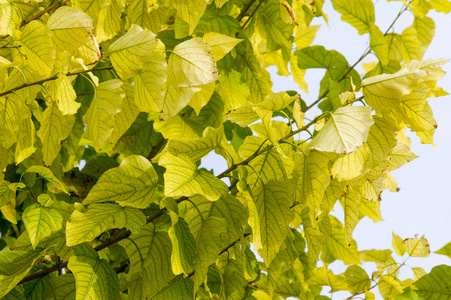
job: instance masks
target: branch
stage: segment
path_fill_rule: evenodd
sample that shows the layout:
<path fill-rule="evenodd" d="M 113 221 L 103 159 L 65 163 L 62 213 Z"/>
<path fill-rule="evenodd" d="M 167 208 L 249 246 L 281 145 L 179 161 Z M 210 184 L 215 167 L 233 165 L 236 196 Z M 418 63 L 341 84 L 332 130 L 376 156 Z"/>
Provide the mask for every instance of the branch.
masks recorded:
<path fill-rule="evenodd" d="M 56 74 L 51 77 L 50 77 L 40 80 L 28 83 L 25 83 L 9 90 L 3 91 L 5 92 L 0 93 L 0 97 L 14 92 L 21 89 L 36 85 L 38 85 L 42 84 L 46 82 L 55 80 L 58 78 L 58 74 Z M 113 66 L 107 66 L 109 67 L 92 68 L 94 69 L 76 71 L 74 72 L 69 72 L 64 75 L 68 76 L 72 76 L 90 72 L 106 70 L 110 70 L 113 69 Z"/>
<path fill-rule="evenodd" d="M 38 19 L 46 13 L 52 10 L 61 6 L 65 3 L 69 1 L 70 0 L 65 0 L 57 2 L 56 2 L 41 11 L 37 14 L 33 16 L 28 19 L 21 22 L 20 27 L 21 27 L 29 23 L 34 20 Z"/>
<path fill-rule="evenodd" d="M 256 0 L 249 0 L 245 5 L 238 16 L 237 17 L 236 19 L 240 22 L 249 9 Z"/>

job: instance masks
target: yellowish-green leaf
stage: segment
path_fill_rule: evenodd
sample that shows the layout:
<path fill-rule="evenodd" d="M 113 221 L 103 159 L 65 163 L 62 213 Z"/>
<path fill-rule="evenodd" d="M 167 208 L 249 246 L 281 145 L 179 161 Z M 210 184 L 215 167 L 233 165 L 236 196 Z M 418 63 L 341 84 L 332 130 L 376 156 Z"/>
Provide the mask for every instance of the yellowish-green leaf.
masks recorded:
<path fill-rule="evenodd" d="M 352 0 L 348 1 L 344 0 L 333 0 L 332 2 L 334 9 L 341 13 L 342 15 L 341 19 L 351 25 L 358 30 L 359 34 L 369 33 L 372 25 L 374 25 L 375 20 L 374 7 L 372 1 L 368 0 Z"/>
<path fill-rule="evenodd" d="M 361 204 L 359 212 L 361 215 L 361 217 L 366 216 L 372 220 L 374 222 L 378 222 L 383 220 L 381 214 L 379 201 L 373 202 L 362 198 L 361 200 Z"/>
<path fill-rule="evenodd" d="M 54 233 L 62 229 L 63 224 L 63 218 L 59 212 L 51 208 L 48 208 L 37 203 L 30 206 L 24 211 L 23 216 L 24 225 L 28 232 L 33 249 L 35 249 L 41 241 L 49 237 Z"/>
<path fill-rule="evenodd" d="M 263 184 L 257 184 L 252 193 L 253 198 L 257 209 L 260 232 L 254 232 L 253 239 L 254 247 L 262 256 L 267 267 L 270 266 L 271 262 L 277 254 L 281 246 L 288 234 L 289 230 L 288 224 L 293 218 L 293 214 L 290 208 L 292 201 L 289 191 L 286 186 L 282 182 L 274 181 L 270 181 Z"/>
<path fill-rule="evenodd" d="M 53 65 L 55 61 L 55 50 L 48 27 L 39 21 L 35 20 L 25 26 L 21 34 L 21 46 L 20 50 L 26 57 L 26 63 L 40 75 L 44 77 L 49 76 L 53 68 Z"/>
<path fill-rule="evenodd" d="M 413 25 L 416 31 L 417 36 L 420 43 L 419 57 L 422 58 L 425 52 L 432 41 L 433 38 L 435 33 L 435 25 L 434 21 L 430 18 L 429 17 L 426 17 L 422 18 L 415 18 Z"/>
<path fill-rule="evenodd" d="M 343 198 L 344 210 L 345 218 L 345 225 L 346 243 L 350 246 L 352 239 L 352 233 L 359 220 L 359 210 L 361 203 L 360 195 L 357 190 L 351 187 L 348 187 L 348 191 Z"/>
<path fill-rule="evenodd" d="M 246 104 L 250 96 L 249 87 L 242 81 L 240 77 L 240 73 L 235 70 L 232 70 L 226 74 L 222 74 L 219 78 L 219 85 L 217 85 L 216 90 L 227 105 L 227 110 L 235 109 L 242 106 Z"/>
<path fill-rule="evenodd" d="M 172 251 L 171 258 L 172 272 L 176 275 L 184 273 L 184 274 L 188 274 L 192 272 L 194 267 L 194 260 L 196 252 L 196 242 L 185 220 L 181 218 L 174 212 L 170 210 L 171 221 L 172 219 L 172 225 L 168 231 L 169 236 L 172 242 Z"/>
<path fill-rule="evenodd" d="M 401 281 L 393 276 L 389 275 L 382 275 L 378 285 L 379 291 L 383 298 L 386 299 L 395 299 L 399 294 L 403 292 L 403 287 Z"/>
<path fill-rule="evenodd" d="M 155 52 L 146 64 L 144 64 L 142 72 L 135 76 L 134 86 L 135 96 L 135 101 L 140 111 L 149 112 L 159 112 L 163 110 L 163 105 L 165 98 L 164 94 L 167 75 L 167 65 L 165 55 L 161 52 Z"/>
<path fill-rule="evenodd" d="M 156 190 L 158 179 L 158 175 L 150 162 L 146 158 L 136 155 L 125 157 L 119 167 L 110 169 L 105 172 L 91 190 L 83 203 L 88 204 L 104 202 L 115 202 L 122 206 L 130 206 L 138 208 L 146 208 L 151 204 Z"/>
<path fill-rule="evenodd" d="M 68 268 L 74 273 L 76 289 L 76 300 L 93 299 L 117 299 L 119 296 L 119 280 L 115 272 L 111 267 L 108 261 L 100 258 L 96 251 L 90 246 L 85 244 L 74 247 L 74 255 L 69 259 Z"/>
<path fill-rule="evenodd" d="M 429 2 L 432 7 L 438 12 L 443 12 L 446 14 L 450 12 L 451 12 L 451 3 L 447 0 L 430 0 Z"/>
<path fill-rule="evenodd" d="M 153 54 L 153 50 L 157 45 L 157 38 L 150 30 L 143 30 L 140 26 L 133 24 L 128 31 L 109 46 L 108 51 L 112 63 L 116 71 L 121 78 L 125 80 L 136 75 L 143 69 L 143 65 L 151 59 Z"/>
<path fill-rule="evenodd" d="M 124 90 L 122 88 L 122 81 L 117 79 L 113 79 L 108 81 L 100 83 L 95 92 L 94 97 L 88 110 L 83 117 L 83 120 L 86 125 L 85 131 L 82 137 L 81 143 L 85 143 L 94 147 L 97 151 L 101 151 L 104 147 L 114 129 L 114 118 L 121 110 L 125 96 Z"/>
<path fill-rule="evenodd" d="M 177 45 L 171 53 L 168 63 L 168 78 L 167 82 L 170 87 L 188 87 L 201 85 L 218 80 L 218 73 L 212 52 L 210 46 L 200 38 L 193 38 Z"/>
<path fill-rule="evenodd" d="M 322 151 L 333 152 L 346 154 L 355 151 L 358 147 L 362 146 L 367 139 L 370 128 L 374 122 L 371 116 L 371 108 L 359 106 L 347 106 L 336 110 L 335 112 L 330 114 L 330 118 L 326 122 L 324 126 L 312 140 L 308 147 Z"/>
<path fill-rule="evenodd" d="M 440 249 L 434 252 L 434 253 L 449 256 L 447 257 L 451 258 L 451 242 L 447 244 Z"/>
<path fill-rule="evenodd" d="M 98 14 L 98 18 L 96 24 L 96 36 L 99 43 L 110 39 L 114 37 L 118 33 L 121 28 L 122 21 L 121 19 L 121 15 L 125 7 L 125 3 L 122 1 L 107 1 Z"/>
<path fill-rule="evenodd" d="M 164 191 L 165 196 L 170 197 L 193 196 L 191 195 L 201 194 L 211 201 L 215 201 L 228 192 L 227 185 L 205 169 L 197 169 L 196 165 L 186 156 L 184 155 L 175 156 L 169 153 L 165 153 L 159 160 L 159 164 L 166 168 L 164 175 L 165 184 Z"/>
<path fill-rule="evenodd" d="M 388 46 L 387 41 L 380 29 L 375 25 L 372 25 L 370 29 L 370 47 L 374 52 L 378 58 L 382 65 L 386 65 L 389 63 L 388 50 Z"/>
<path fill-rule="evenodd" d="M 215 90 L 215 82 L 211 82 L 207 84 L 200 87 L 202 89 L 199 91 L 195 92 L 188 104 L 190 106 L 194 109 L 198 116 L 200 112 L 203 107 L 208 103 L 212 96 Z"/>
<path fill-rule="evenodd" d="M 43 159 L 46 165 L 50 166 L 55 158 L 61 150 L 61 141 L 67 138 L 71 132 L 75 121 L 75 117 L 71 115 L 64 116 L 53 101 L 46 109 L 41 120 L 41 126 L 37 133 L 43 144 L 42 150 L 43 152 Z"/>
<path fill-rule="evenodd" d="M 364 292 L 364 291 L 369 289 L 371 285 L 371 282 L 367 273 L 360 267 L 356 265 L 352 265 L 347 268 L 345 273 L 344 274 L 349 287 L 350 292 L 356 294 L 354 293 Z"/>
<path fill-rule="evenodd" d="M 390 164 L 388 168 L 391 171 L 395 170 L 399 168 L 403 165 L 419 157 L 413 153 L 410 149 L 409 147 L 404 144 L 400 143 L 398 143 L 391 154 Z"/>
<path fill-rule="evenodd" d="M 55 81 L 56 89 L 53 95 L 54 101 L 56 101 L 58 105 L 59 110 L 61 111 L 63 115 L 72 115 L 76 113 L 81 104 L 75 101 L 77 96 L 73 87 L 69 79 L 63 74 L 59 74 L 57 80 Z"/>
<path fill-rule="evenodd" d="M 30 112 L 28 108 L 25 108 L 24 118 L 22 120 L 19 125 L 19 130 L 17 143 L 15 151 L 15 160 L 16 164 L 20 163 L 34 153 L 36 149 L 35 145 L 36 139 L 36 133 L 34 124 L 31 118 Z"/>
<path fill-rule="evenodd" d="M 386 250 L 377 250 L 374 249 L 370 250 L 365 250 L 359 251 L 359 255 L 361 260 L 364 262 L 375 262 L 379 265 L 383 265 L 389 263 L 393 261 L 392 255 L 392 251 L 388 249 Z"/>
<path fill-rule="evenodd" d="M 400 256 L 403 256 L 406 251 L 402 238 L 397 235 L 393 232 L 392 234 L 393 238 L 392 237 L 392 242 L 393 250 L 394 248 L 396 254 Z"/>
<path fill-rule="evenodd" d="M 157 300 L 178 299 L 194 299 L 194 290 L 193 281 L 187 277 L 180 276 L 175 280 L 171 282 L 170 281 L 170 285 L 160 291 L 153 299 Z"/>
<path fill-rule="evenodd" d="M 334 217 L 330 217 L 332 226 L 332 230 L 330 235 L 326 243 L 327 250 L 334 258 L 342 260 L 346 265 L 353 264 L 360 264 L 359 254 L 357 251 L 357 246 L 356 241 L 352 240 L 350 245 L 346 242 L 346 238 L 345 231 L 341 222 Z"/>
<path fill-rule="evenodd" d="M 178 0 L 170 0 L 170 5 L 177 10 L 176 16 L 187 23 L 189 26 L 189 35 L 192 35 L 193 32 L 198 23 L 205 11 L 207 4 L 205 0 L 194 0 L 190 1 Z"/>
<path fill-rule="evenodd" d="M 55 11 L 50 17 L 47 23 L 48 28 L 50 29 L 53 41 L 60 50 L 65 50 L 71 54 L 75 52 L 79 47 L 88 42 L 91 37 L 92 32 L 94 28 L 94 23 L 91 17 L 85 13 L 75 8 L 68 6 L 62 6 Z"/>
<path fill-rule="evenodd" d="M 430 255 L 430 251 L 429 242 L 423 236 L 418 239 L 417 237 L 413 238 L 408 238 L 403 241 L 406 251 L 407 254 L 412 257 L 427 257 Z"/>
<path fill-rule="evenodd" d="M 239 43 L 243 41 L 243 39 L 238 39 L 225 35 L 215 32 L 209 32 L 202 37 L 203 40 L 209 44 L 214 56 L 216 62 L 221 59 L 228 53 Z"/>
<path fill-rule="evenodd" d="M 142 228 L 141 232 L 132 234 L 129 238 L 120 241 L 119 243 L 125 250 L 130 260 L 130 268 L 127 274 L 127 278 L 131 281 L 135 281 L 137 276 L 146 281 L 151 289 L 143 289 L 152 291 L 146 296 L 151 297 L 168 284 L 174 277 L 174 275 L 171 270 L 171 252 L 172 250 L 171 241 L 167 233 L 163 231 L 155 231 L 155 227 L 153 223 L 149 223 Z M 137 292 L 130 288 L 129 291 L 131 299 L 135 299 L 133 294 Z"/>
<path fill-rule="evenodd" d="M 345 274 L 336 275 L 330 270 L 327 269 L 327 267 L 322 267 L 317 269 L 313 272 L 313 276 L 306 282 L 310 285 L 314 285 L 329 286 L 331 287 L 331 293 L 336 291 L 343 290 L 348 290 L 349 288 L 346 278 Z"/>
<path fill-rule="evenodd" d="M 426 299 L 436 300 L 443 299 L 447 299 L 451 297 L 451 267 L 446 265 L 440 265 L 433 268 L 430 273 L 422 277 L 417 281 L 414 284 L 417 292 Z"/>
<path fill-rule="evenodd" d="M 57 193 L 61 191 L 68 193 L 68 192 L 64 185 L 61 181 L 57 179 L 51 170 L 43 166 L 41 166 L 35 165 L 28 168 L 25 172 L 28 173 L 36 173 L 48 181 L 52 184 L 54 188 L 50 189 L 51 192 Z"/>
<path fill-rule="evenodd" d="M 75 209 L 66 225 L 67 246 L 71 247 L 78 244 L 91 241 L 105 231 L 109 229 L 126 227 L 133 232 L 139 232 L 141 228 L 146 222 L 146 217 L 140 210 L 130 207 L 123 208 L 116 204 L 92 204 L 83 213 Z"/>
<path fill-rule="evenodd" d="M 19 188 L 23 188 L 26 186 L 22 183 L 11 183 L 7 181 L 2 180 L 0 183 L 0 208 L 6 205 L 12 201 L 15 203 L 16 191 Z"/>
<path fill-rule="evenodd" d="M 298 56 L 294 55 L 292 55 L 290 61 L 290 67 L 294 80 L 298 85 L 300 89 L 308 93 L 308 85 L 306 80 L 305 77 L 306 70 L 298 68 Z"/>

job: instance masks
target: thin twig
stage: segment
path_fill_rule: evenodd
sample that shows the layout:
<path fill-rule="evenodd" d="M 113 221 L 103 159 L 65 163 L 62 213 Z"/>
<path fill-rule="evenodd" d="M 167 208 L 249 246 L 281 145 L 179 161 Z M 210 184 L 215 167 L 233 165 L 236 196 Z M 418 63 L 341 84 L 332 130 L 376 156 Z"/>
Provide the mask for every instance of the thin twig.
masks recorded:
<path fill-rule="evenodd" d="M 57 8 L 65 3 L 69 1 L 70 0 L 64 0 L 62 1 L 58 1 L 41 11 L 37 14 L 33 16 L 28 19 L 21 22 L 20 27 L 21 27 L 29 23 L 34 20 L 38 19 L 46 13 L 52 10 L 53 9 Z"/>
<path fill-rule="evenodd" d="M 240 22 L 249 9 L 256 0 L 249 0 L 244 6 L 239 15 L 238 15 L 236 19 Z"/>
<path fill-rule="evenodd" d="M 58 74 L 56 74 L 51 77 L 50 77 L 40 80 L 28 83 L 23 84 L 6 91 L 0 93 L 0 97 L 14 92 L 21 89 L 36 85 L 38 85 L 42 84 L 46 82 L 55 80 L 58 78 Z M 72 76 L 81 74 L 89 72 L 100 71 L 105 70 L 109 70 L 113 69 L 113 66 L 109 66 L 107 67 L 95 68 L 93 69 L 77 71 L 73 72 L 69 72 L 64 75 L 68 76 Z"/>
<path fill-rule="evenodd" d="M 265 0 L 261 0 L 258 4 L 255 9 L 251 14 L 246 21 L 241 27 L 243 30 L 246 26 L 250 21 L 258 9 L 264 1 Z"/>

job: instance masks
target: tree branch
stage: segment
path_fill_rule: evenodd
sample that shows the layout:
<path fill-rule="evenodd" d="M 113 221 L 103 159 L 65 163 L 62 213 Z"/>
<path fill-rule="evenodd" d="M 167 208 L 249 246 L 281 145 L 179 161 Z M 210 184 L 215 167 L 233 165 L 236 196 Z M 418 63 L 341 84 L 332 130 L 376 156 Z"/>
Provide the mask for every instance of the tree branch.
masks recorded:
<path fill-rule="evenodd" d="M 21 22 L 20 27 L 21 27 L 29 23 L 34 20 L 38 19 L 46 13 L 52 10 L 61 6 L 65 3 L 69 1 L 70 0 L 62 0 L 64 1 L 59 1 L 54 3 L 43 10 L 39 12 L 39 13 L 33 16 L 28 19 Z"/>
<path fill-rule="evenodd" d="M 40 80 L 28 83 L 25 83 L 9 90 L 3 91 L 5 92 L 0 93 L 0 97 L 14 92 L 21 89 L 36 85 L 38 85 L 42 84 L 46 82 L 55 80 L 58 78 L 58 74 L 56 74 L 51 77 L 50 77 Z M 113 69 L 113 66 L 109 66 L 107 67 L 95 68 L 87 70 L 82 70 L 73 72 L 69 72 L 64 75 L 68 76 L 72 76 L 82 74 L 84 73 L 98 71 L 109 70 Z"/>

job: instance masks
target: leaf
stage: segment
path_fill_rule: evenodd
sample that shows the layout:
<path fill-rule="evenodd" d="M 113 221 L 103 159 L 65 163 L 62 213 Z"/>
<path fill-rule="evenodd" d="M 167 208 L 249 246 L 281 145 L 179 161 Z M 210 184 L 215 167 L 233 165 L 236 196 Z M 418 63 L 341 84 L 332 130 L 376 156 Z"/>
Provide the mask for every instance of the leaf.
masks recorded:
<path fill-rule="evenodd" d="M 194 93 L 194 94 L 188 103 L 189 106 L 193 108 L 196 113 L 198 116 L 201 110 L 210 100 L 215 90 L 215 82 L 211 82 L 207 84 L 202 86 L 200 90 Z"/>
<path fill-rule="evenodd" d="M 149 61 L 153 54 L 153 50 L 157 45 L 157 38 L 151 31 L 143 29 L 140 26 L 133 24 L 128 31 L 109 46 L 108 51 L 112 63 L 116 71 L 121 78 L 125 80 L 139 73 L 142 69 L 145 63 Z"/>
<path fill-rule="evenodd" d="M 451 5 L 449 1 L 445 0 L 430 0 L 430 4 L 437 12 L 441 12 L 448 13 L 451 11 Z"/>
<path fill-rule="evenodd" d="M 105 298 L 112 299 L 116 299 L 119 294 L 119 280 L 116 274 L 109 264 L 105 259 L 100 259 L 99 256 L 93 248 L 85 243 L 74 247 L 74 254 L 69 260 L 68 267 L 72 272 L 74 274 L 76 287 L 76 299 L 101 299 Z"/>
<path fill-rule="evenodd" d="M 60 50 L 65 50 L 70 54 L 74 53 L 79 47 L 86 43 L 91 38 L 90 35 L 94 28 L 94 24 L 92 18 L 84 12 L 69 6 L 62 6 L 55 11 L 50 17 L 47 23 L 47 27 L 50 29 L 53 41 Z"/>
<path fill-rule="evenodd" d="M 64 116 L 58 108 L 55 103 L 52 102 L 46 109 L 41 120 L 41 126 L 37 133 L 43 144 L 42 150 L 43 152 L 43 159 L 46 165 L 50 166 L 55 158 L 61 150 L 61 141 L 65 139 L 70 135 L 73 126 L 75 122 L 75 117 L 70 115 Z"/>
<path fill-rule="evenodd" d="M 348 187 L 348 193 L 343 197 L 343 201 L 344 205 L 343 207 L 345 216 L 345 225 L 346 243 L 350 246 L 352 239 L 352 233 L 359 220 L 359 210 L 361 203 L 360 195 L 355 189 Z"/>
<path fill-rule="evenodd" d="M 259 184 L 253 189 L 252 194 L 255 204 L 258 216 L 259 228 L 256 232 L 253 227 L 253 237 L 254 249 L 258 251 L 262 256 L 267 267 L 270 266 L 271 262 L 277 254 L 289 231 L 288 223 L 293 219 L 293 214 L 290 208 L 292 200 L 286 186 L 281 182 L 273 181 L 269 181 L 263 184 Z"/>
<path fill-rule="evenodd" d="M 130 260 L 130 268 L 127 277 L 130 281 L 134 280 L 138 276 L 149 284 L 151 293 L 146 296 L 151 297 L 165 286 L 175 277 L 171 270 L 171 252 L 172 250 L 171 241 L 167 233 L 162 231 L 155 231 L 155 227 L 153 223 L 147 223 L 139 233 L 133 233 L 130 237 L 118 242 L 125 249 Z M 131 299 L 134 299 L 134 290 L 130 285 L 129 291 Z"/>
<path fill-rule="evenodd" d="M 44 77 L 49 76 L 52 70 L 55 59 L 55 51 L 49 29 L 45 25 L 38 21 L 32 21 L 25 26 L 22 32 L 20 41 L 22 46 L 19 50 L 25 55 L 27 64 L 40 75 Z"/>
<path fill-rule="evenodd" d="M 183 0 L 171 0 L 170 3 L 171 7 L 176 8 L 177 12 L 176 16 L 187 23 L 189 26 L 189 30 L 188 34 L 191 35 L 203 14 L 206 8 L 207 4 L 205 0 L 195 0 L 187 2 Z"/>
<path fill-rule="evenodd" d="M 51 183 L 56 189 L 51 189 L 52 192 L 57 193 L 61 191 L 62 191 L 68 194 L 68 192 L 65 187 L 60 180 L 57 179 L 51 170 L 45 167 L 36 165 L 28 168 L 25 172 L 26 173 L 36 173 Z"/>
<path fill-rule="evenodd" d="M 108 81 L 100 83 L 95 92 L 94 97 L 88 110 L 83 117 L 83 120 L 86 125 L 86 129 L 82 137 L 83 142 L 94 147 L 99 152 L 104 148 L 105 144 L 114 130 L 114 118 L 120 111 L 122 107 L 125 94 L 122 88 L 122 81 L 117 79 L 113 79 Z"/>
<path fill-rule="evenodd" d="M 413 153 L 410 149 L 409 147 L 404 144 L 400 143 L 398 143 L 394 149 L 390 156 L 391 157 L 390 164 L 388 169 L 391 171 L 395 170 L 399 168 L 403 165 L 419 157 Z"/>
<path fill-rule="evenodd" d="M 347 61 L 345 57 L 337 51 L 333 50 L 327 50 L 322 46 L 311 46 L 295 51 L 294 53 L 297 57 L 297 63 L 299 68 L 302 69 L 323 68 L 328 70 L 332 79 L 338 81 L 344 74 L 348 70 L 349 66 Z"/>
<path fill-rule="evenodd" d="M 271 88 L 272 84 L 269 73 L 262 67 L 260 63 L 254 55 L 252 45 L 248 41 L 244 41 L 236 46 L 237 56 L 233 64 L 234 68 L 241 73 L 241 77 L 246 83 L 249 88 L 250 92 L 251 101 L 254 103 L 259 103 L 263 101 L 267 95 L 271 93 Z"/>
<path fill-rule="evenodd" d="M 239 43 L 243 41 L 243 39 L 237 39 L 220 33 L 214 32 L 210 32 L 205 34 L 202 38 L 210 46 L 214 56 L 215 61 L 219 61 L 228 53 Z"/>
<path fill-rule="evenodd" d="M 228 192 L 227 185 L 205 169 L 197 169 L 196 166 L 187 156 L 183 155 L 175 156 L 169 153 L 165 153 L 159 160 L 159 164 L 167 169 L 164 175 L 165 184 L 164 191 L 165 196 L 170 197 L 190 196 L 198 194 L 202 195 L 211 201 L 215 201 Z"/>
<path fill-rule="evenodd" d="M 359 255 L 357 251 L 357 245 L 353 239 L 349 245 L 346 241 L 345 231 L 342 224 L 335 217 L 331 217 L 332 230 L 328 239 L 326 243 L 327 249 L 331 254 L 334 257 L 343 261 L 343 263 L 347 265 L 352 264 L 360 264 Z"/>
<path fill-rule="evenodd" d="M 365 291 L 369 289 L 371 285 L 371 282 L 367 273 L 360 267 L 356 265 L 352 265 L 347 268 L 345 273 L 344 273 L 347 283 L 349 287 L 349 291 L 354 294 L 357 293 Z"/>
<path fill-rule="evenodd" d="M 389 63 L 388 50 L 388 45 L 386 39 L 384 35 L 381 31 L 376 25 L 372 25 L 370 28 L 370 47 L 374 52 L 382 65 L 386 65 Z"/>
<path fill-rule="evenodd" d="M 107 2 L 101 9 L 99 13 L 97 22 L 96 31 L 96 36 L 99 43 L 110 39 L 114 37 L 118 33 L 121 28 L 122 21 L 121 19 L 121 15 L 125 7 L 124 3 L 120 1 L 114 1 L 110 2 Z"/>
<path fill-rule="evenodd" d="M 184 273 L 185 274 L 189 274 L 193 271 L 194 265 L 194 260 L 196 252 L 196 242 L 193 236 L 190 231 L 188 226 L 184 219 L 180 218 L 174 212 L 170 212 L 172 224 L 168 231 L 169 236 L 172 242 L 172 251 L 171 258 L 172 272 L 176 275 Z"/>
<path fill-rule="evenodd" d="M 193 281 L 189 278 L 178 276 L 176 280 L 172 281 L 168 287 L 160 291 L 154 298 L 155 300 L 180 299 L 194 299 L 194 290 Z"/>
<path fill-rule="evenodd" d="M 359 34 L 369 33 L 371 26 L 375 23 L 374 4 L 369 0 L 353 0 L 349 1 L 343 0 L 333 0 L 332 2 L 334 9 L 342 14 L 341 19 L 351 25 L 358 30 Z"/>
<path fill-rule="evenodd" d="M 15 161 L 17 165 L 32 155 L 36 151 L 36 147 L 34 146 L 36 138 L 35 127 L 28 109 L 26 109 L 25 115 L 21 121 L 19 125 L 19 131 L 17 139 L 17 143 L 15 151 Z"/>
<path fill-rule="evenodd" d="M 222 247 L 226 246 L 225 242 L 229 241 L 223 237 L 228 236 L 227 229 L 227 222 L 225 219 L 211 216 L 204 220 L 203 221 L 201 227 L 198 232 L 193 234 L 196 238 L 196 251 L 194 259 L 194 275 L 193 277 L 195 294 L 204 281 L 207 275 L 208 267 L 215 262 Z"/>
<path fill-rule="evenodd" d="M 15 204 L 16 190 L 19 188 L 25 188 L 25 185 L 22 183 L 11 183 L 7 181 L 2 180 L 0 183 L 0 208 L 4 206 L 13 201 L 14 201 Z"/>
<path fill-rule="evenodd" d="M 59 212 L 51 208 L 48 208 L 37 203 L 30 206 L 24 211 L 23 216 L 24 225 L 28 232 L 33 249 L 36 249 L 40 242 L 41 241 L 49 237 L 54 233 L 58 231 L 63 228 L 63 218 Z"/>
<path fill-rule="evenodd" d="M 172 52 L 169 58 L 168 65 L 168 86 L 173 88 L 180 87 L 189 87 L 207 84 L 207 83 L 218 80 L 218 73 L 212 52 L 210 46 L 200 38 L 193 38 L 177 45 Z"/>
<path fill-rule="evenodd" d="M 314 285 L 329 286 L 331 287 L 331 293 L 335 291 L 344 290 L 348 290 L 348 286 L 346 278 L 343 274 L 336 275 L 331 271 L 326 268 L 328 267 L 321 267 L 313 272 L 313 276 L 306 282 L 310 285 Z"/>
<path fill-rule="evenodd" d="M 397 235 L 393 232 L 392 235 L 393 236 L 392 241 L 392 245 L 397 255 L 402 256 L 403 256 L 406 251 L 405 246 L 402 239 Z"/>
<path fill-rule="evenodd" d="M 55 82 L 56 88 L 53 98 L 56 102 L 60 111 L 61 111 L 63 115 L 71 115 L 75 114 L 81 105 L 81 104 L 75 101 L 77 96 L 73 87 L 68 77 L 63 74 L 59 74 Z"/>
<path fill-rule="evenodd" d="M 349 107 L 338 108 L 335 112 L 330 114 L 330 118 L 326 122 L 324 126 L 312 140 L 308 147 L 322 151 L 341 153 L 347 154 L 354 151 L 363 144 L 366 140 L 371 126 L 374 122 L 371 117 L 371 109 L 368 107 L 359 107 L 347 106 Z"/>
<path fill-rule="evenodd" d="M 116 204 L 92 204 L 83 213 L 75 209 L 66 225 L 67 246 L 71 247 L 78 244 L 91 241 L 105 231 L 114 228 L 121 228 L 125 227 L 133 232 L 139 232 L 146 221 L 145 215 L 139 210 L 135 208 L 127 207 L 123 208 Z"/>
<path fill-rule="evenodd" d="M 418 239 L 417 237 L 413 238 L 409 238 L 404 240 L 403 243 L 405 247 L 406 251 L 407 254 L 412 257 L 428 257 L 430 254 L 429 242 L 423 236 Z"/>
<path fill-rule="evenodd" d="M 440 265 L 434 267 L 429 274 L 422 277 L 414 283 L 416 288 L 416 292 L 427 299 L 432 299 L 430 300 L 439 299 L 445 299 L 451 297 L 451 284 L 450 286 L 451 278 L 451 267 L 444 265 Z"/>
<path fill-rule="evenodd" d="M 125 158 L 118 167 L 107 170 L 99 179 L 83 202 L 85 205 L 89 204 L 105 202 L 115 202 L 122 206 L 129 206 L 139 208 L 146 208 L 153 202 L 158 180 L 158 175 L 150 162 L 145 157 L 134 155 Z"/>
<path fill-rule="evenodd" d="M 434 253 L 438 254 L 445 255 L 451 258 L 451 242 L 447 244 L 440 249 L 434 252 Z"/>

